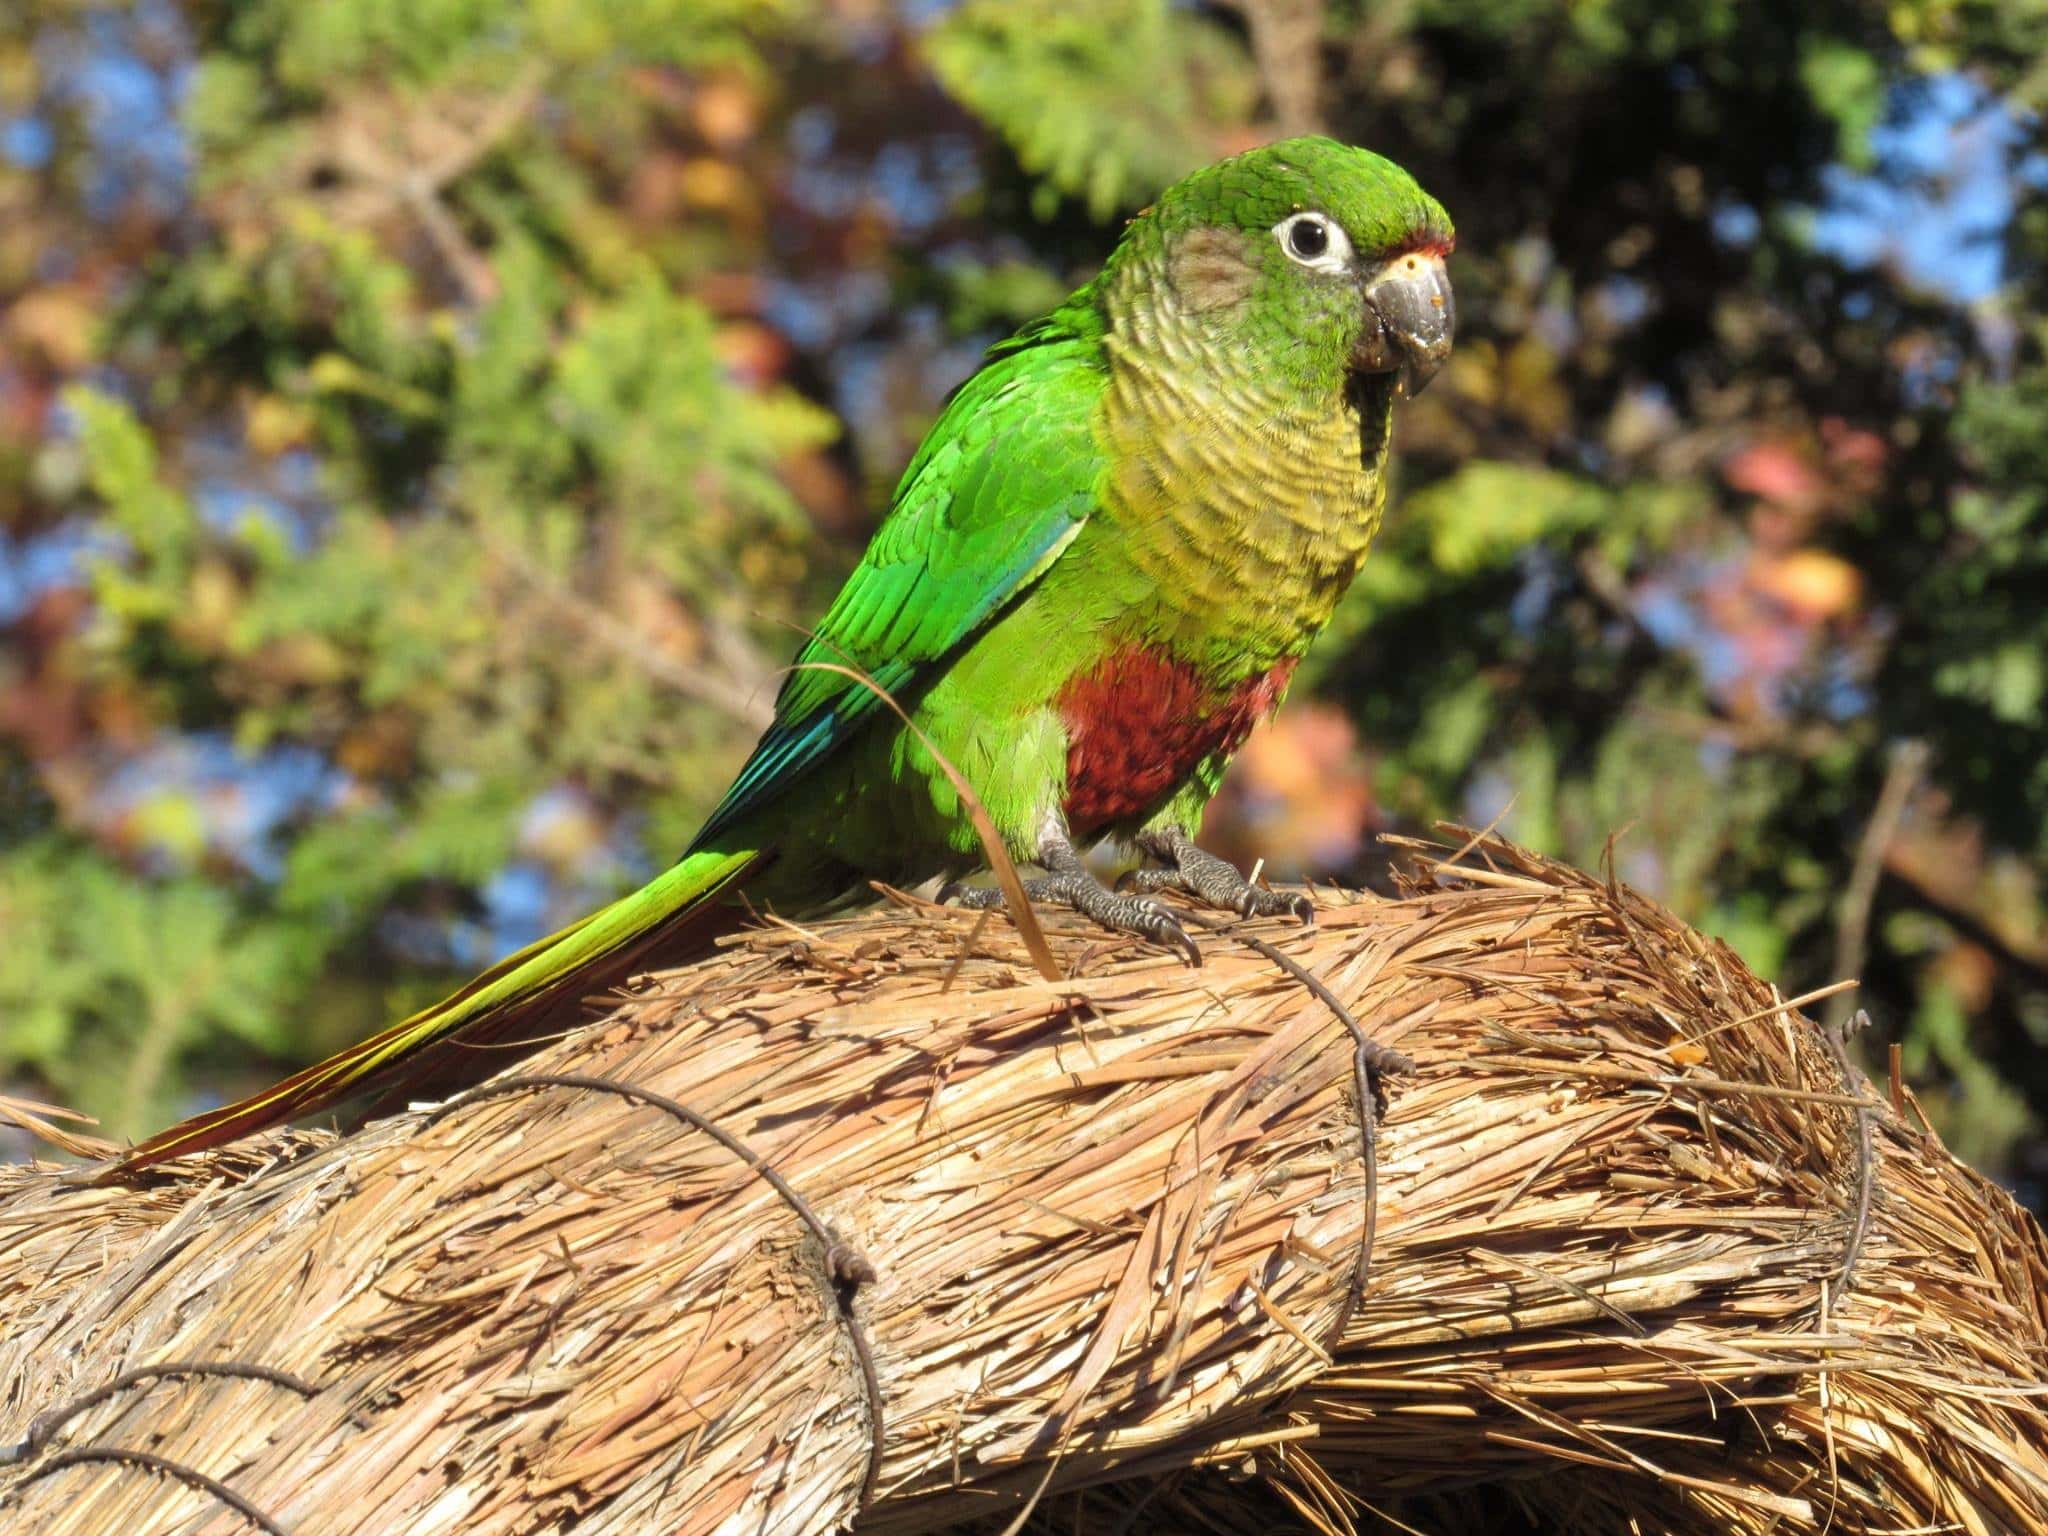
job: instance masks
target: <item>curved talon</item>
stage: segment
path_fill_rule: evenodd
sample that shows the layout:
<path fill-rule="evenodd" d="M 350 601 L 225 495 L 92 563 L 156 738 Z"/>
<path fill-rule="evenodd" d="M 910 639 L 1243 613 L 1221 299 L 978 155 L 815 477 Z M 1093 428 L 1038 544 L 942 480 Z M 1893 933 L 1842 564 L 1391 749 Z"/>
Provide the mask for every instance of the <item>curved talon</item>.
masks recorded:
<path fill-rule="evenodd" d="M 1199 947 L 1180 922 L 1170 915 L 1162 914 L 1163 920 L 1158 931 L 1148 935 L 1154 942 L 1175 949 L 1191 968 L 1202 968 L 1203 958 Z"/>
<path fill-rule="evenodd" d="M 1128 924 L 1142 936 L 1160 945 L 1176 950 L 1189 965 L 1198 968 L 1203 964 L 1200 949 L 1178 918 L 1165 905 L 1147 895 L 1131 896 L 1111 897 L 1129 904 Z"/>

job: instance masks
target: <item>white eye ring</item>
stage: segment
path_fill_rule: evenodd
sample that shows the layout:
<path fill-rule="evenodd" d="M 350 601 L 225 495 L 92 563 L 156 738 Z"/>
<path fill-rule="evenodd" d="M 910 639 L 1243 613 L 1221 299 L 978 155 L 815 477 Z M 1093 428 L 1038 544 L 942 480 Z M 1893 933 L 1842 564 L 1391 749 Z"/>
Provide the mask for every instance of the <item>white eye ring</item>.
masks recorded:
<path fill-rule="evenodd" d="M 1297 264 L 1318 272 L 1340 274 L 1349 270 L 1353 257 L 1353 249 L 1343 229 L 1336 222 L 1320 212 L 1302 212 L 1288 216 L 1273 227 L 1273 232 L 1286 255 Z"/>

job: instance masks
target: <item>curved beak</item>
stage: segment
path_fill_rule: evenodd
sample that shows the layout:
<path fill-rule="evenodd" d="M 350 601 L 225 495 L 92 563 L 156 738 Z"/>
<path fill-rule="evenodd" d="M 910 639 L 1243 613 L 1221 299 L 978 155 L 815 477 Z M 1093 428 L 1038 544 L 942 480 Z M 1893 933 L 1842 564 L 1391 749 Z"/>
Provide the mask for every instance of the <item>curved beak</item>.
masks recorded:
<path fill-rule="evenodd" d="M 1360 291 L 1366 319 L 1351 359 L 1354 371 L 1370 373 L 1397 372 L 1400 392 L 1411 399 L 1427 385 L 1451 352 L 1454 324 L 1454 306 L 1443 254 L 1417 250 L 1395 257 L 1367 276 Z"/>

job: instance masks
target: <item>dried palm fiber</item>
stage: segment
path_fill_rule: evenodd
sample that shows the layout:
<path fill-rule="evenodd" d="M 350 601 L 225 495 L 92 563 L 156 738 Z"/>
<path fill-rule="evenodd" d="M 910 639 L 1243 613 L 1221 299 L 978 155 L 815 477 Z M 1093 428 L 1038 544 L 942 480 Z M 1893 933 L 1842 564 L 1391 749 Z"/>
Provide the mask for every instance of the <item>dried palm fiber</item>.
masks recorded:
<path fill-rule="evenodd" d="M 824 1531 L 861 1507 L 872 1423 L 855 1337 L 872 1350 L 885 1448 L 862 1531 L 1000 1530 L 1040 1491 L 1030 1524 L 1045 1531 L 1343 1529 L 1388 1509 L 1427 1532 L 1463 1532 L 1507 1508 L 1546 1531 L 2038 1531 L 2048 1528 L 2046 1247 L 2033 1221 L 1844 1068 L 1834 1047 L 1723 949 L 1632 893 L 1489 840 L 1402 901 L 1324 897 L 1319 928 L 1249 927 L 1323 979 L 1372 1034 L 1414 1057 L 1379 1137 L 1377 1242 L 1363 1299 L 1349 1305 L 1366 1192 L 1348 1033 L 1301 982 L 1227 933 L 1210 935 L 1200 972 L 1073 925 L 1052 930 L 1071 983 L 1037 980 L 1007 924 L 906 903 L 815 927 L 756 929 L 711 959 L 650 978 L 606 1017 L 509 1070 L 591 1075 L 672 1097 L 768 1162 L 844 1242 L 836 1271 L 874 1278 L 834 1284 L 822 1241 L 745 1157 L 657 1106 L 596 1087 L 527 1085 L 382 1120 L 340 1141 L 301 1132 L 192 1161 L 145 1190 L 68 1186 L 49 1168 L 0 1177 L 0 1435 L 30 1438 L 0 1480 L 0 1528 L 17 1533 L 384 1533 Z M 122 1374 L 158 1362 L 241 1362 L 288 1376 Z M 161 1464 L 83 1460 L 112 1448 L 151 1452 Z"/>

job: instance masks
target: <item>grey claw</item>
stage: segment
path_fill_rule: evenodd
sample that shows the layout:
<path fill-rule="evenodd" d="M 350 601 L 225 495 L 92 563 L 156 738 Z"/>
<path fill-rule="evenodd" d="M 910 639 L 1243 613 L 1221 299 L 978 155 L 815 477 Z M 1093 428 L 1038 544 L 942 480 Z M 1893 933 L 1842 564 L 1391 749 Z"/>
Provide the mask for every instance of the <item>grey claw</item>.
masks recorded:
<path fill-rule="evenodd" d="M 1174 950 L 1193 968 L 1202 968 L 1203 960 L 1199 947 L 1178 920 L 1163 909 L 1158 909 L 1156 921 L 1145 935 L 1154 942 Z"/>

